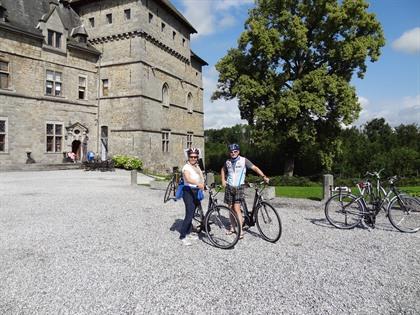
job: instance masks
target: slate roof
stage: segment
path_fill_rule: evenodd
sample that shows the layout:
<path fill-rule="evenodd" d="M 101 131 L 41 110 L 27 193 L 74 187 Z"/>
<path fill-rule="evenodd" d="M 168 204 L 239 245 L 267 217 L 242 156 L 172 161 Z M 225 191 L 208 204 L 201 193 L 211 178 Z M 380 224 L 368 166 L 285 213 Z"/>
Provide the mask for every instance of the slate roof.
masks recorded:
<path fill-rule="evenodd" d="M 78 47 L 95 54 L 99 54 L 101 53 L 88 43 L 79 43 L 75 38 L 71 37 L 73 29 L 78 29 L 79 35 L 82 24 L 80 19 L 76 12 L 70 6 L 65 4 L 59 5 L 57 0 L 1 0 L 1 5 L 7 9 L 7 22 L 0 22 L 0 27 L 8 28 L 24 32 L 42 38 L 42 31 L 36 27 L 41 20 L 46 21 L 53 12 L 50 8 L 50 2 L 56 3 L 55 9 L 58 13 L 64 26 L 68 31 L 68 44 L 73 47 Z"/>

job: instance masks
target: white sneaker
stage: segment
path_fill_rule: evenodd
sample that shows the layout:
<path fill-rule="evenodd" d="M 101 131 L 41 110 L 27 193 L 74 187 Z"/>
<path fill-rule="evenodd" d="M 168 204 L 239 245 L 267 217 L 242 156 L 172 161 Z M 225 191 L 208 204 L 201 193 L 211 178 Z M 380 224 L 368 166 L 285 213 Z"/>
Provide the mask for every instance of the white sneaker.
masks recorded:
<path fill-rule="evenodd" d="M 186 238 L 193 241 L 199 240 L 199 239 L 198 235 L 194 233 L 191 233 L 187 235 Z"/>
<path fill-rule="evenodd" d="M 181 240 L 183 245 L 185 246 L 189 246 L 193 245 L 191 241 L 191 240 L 186 237 L 182 239 Z"/>

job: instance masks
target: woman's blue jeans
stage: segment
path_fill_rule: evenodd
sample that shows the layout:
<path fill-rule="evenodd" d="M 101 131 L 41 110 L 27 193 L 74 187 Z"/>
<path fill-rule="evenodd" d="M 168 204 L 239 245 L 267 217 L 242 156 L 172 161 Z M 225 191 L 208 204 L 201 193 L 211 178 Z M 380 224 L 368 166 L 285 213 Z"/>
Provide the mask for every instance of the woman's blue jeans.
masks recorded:
<path fill-rule="evenodd" d="M 183 188 L 183 199 L 185 206 L 185 217 L 181 227 L 180 234 L 180 239 L 182 239 L 186 237 L 186 235 L 190 233 L 192 228 L 192 222 L 196 207 L 200 205 L 200 201 L 197 200 L 197 195 L 198 189 L 193 189 L 187 186 Z"/>

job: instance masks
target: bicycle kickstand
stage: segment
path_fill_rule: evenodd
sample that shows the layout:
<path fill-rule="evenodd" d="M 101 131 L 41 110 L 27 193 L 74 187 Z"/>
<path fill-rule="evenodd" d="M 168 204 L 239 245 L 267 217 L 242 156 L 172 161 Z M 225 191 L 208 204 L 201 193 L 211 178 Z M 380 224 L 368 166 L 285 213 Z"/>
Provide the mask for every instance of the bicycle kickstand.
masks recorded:
<path fill-rule="evenodd" d="M 371 232 L 372 228 L 365 222 L 365 218 L 363 217 L 361 221 L 361 223 L 362 227 L 366 229 L 370 232 Z"/>

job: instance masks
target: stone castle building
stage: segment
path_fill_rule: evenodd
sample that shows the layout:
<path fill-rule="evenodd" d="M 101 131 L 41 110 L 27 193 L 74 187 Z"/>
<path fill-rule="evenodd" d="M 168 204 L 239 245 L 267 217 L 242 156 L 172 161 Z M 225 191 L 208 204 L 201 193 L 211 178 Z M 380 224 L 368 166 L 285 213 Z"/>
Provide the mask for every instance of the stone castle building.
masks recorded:
<path fill-rule="evenodd" d="M 86 159 L 86 152 L 91 151 L 105 159 L 117 154 L 138 156 L 147 168 L 158 171 L 165 171 L 182 164 L 184 159 L 183 150 L 188 146 L 204 147 L 202 67 L 208 64 L 190 50 L 190 35 L 197 31 L 168 0 L 0 0 L 0 168 L 6 170 L 30 162 L 45 164 L 62 164 L 68 155 L 73 155 L 79 161 Z"/>

